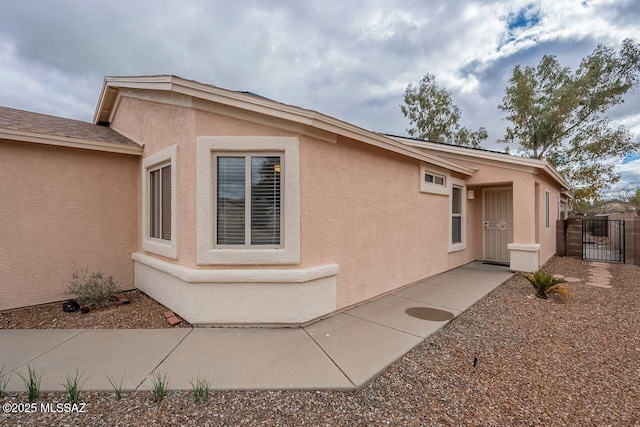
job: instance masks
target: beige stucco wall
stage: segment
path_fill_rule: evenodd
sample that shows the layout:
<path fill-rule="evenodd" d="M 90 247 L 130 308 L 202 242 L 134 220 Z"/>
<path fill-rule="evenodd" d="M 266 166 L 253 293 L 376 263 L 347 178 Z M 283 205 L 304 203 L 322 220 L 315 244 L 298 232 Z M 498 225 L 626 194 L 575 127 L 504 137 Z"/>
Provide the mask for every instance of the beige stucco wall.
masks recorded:
<path fill-rule="evenodd" d="M 474 200 L 464 199 L 467 204 L 466 229 L 466 250 L 449 253 L 449 201 L 447 196 L 419 192 L 420 162 L 340 136 L 335 143 L 309 136 L 310 132 L 280 127 L 283 123 L 236 111 L 237 117 L 228 117 L 229 108 L 220 115 L 208 110 L 206 104 L 185 96 L 169 95 L 176 106 L 163 103 L 162 95 L 144 95 L 145 99 L 134 99 L 141 94 L 132 92 L 122 97 L 111 127 L 145 146 L 144 158 L 174 145 L 178 146 L 179 214 L 178 231 L 178 259 L 167 261 L 196 269 L 300 269 L 332 264 L 340 265 L 337 280 L 337 309 L 343 308 L 482 257 L 482 191 L 476 191 Z M 291 265 L 230 266 L 198 265 L 196 247 L 196 138 L 201 136 L 292 136 L 299 137 L 301 242 L 300 263 Z M 508 185 L 514 188 L 514 241 L 524 244 L 535 244 L 534 209 L 534 186 L 537 178 L 533 169 L 526 171 L 464 161 L 468 165 L 478 169 L 473 177 L 455 176 L 465 179 L 467 187 L 476 189 Z M 555 249 L 555 222 L 543 235 L 540 259 L 545 261 Z M 550 186 L 545 180 L 543 189 Z M 143 252 L 139 240 L 138 251 Z M 552 192 L 552 203 L 557 194 Z"/>
<path fill-rule="evenodd" d="M 476 169 L 474 175 L 466 180 L 467 186 L 478 189 L 505 186 L 513 187 L 514 229 L 514 243 L 522 245 L 531 245 L 540 244 L 537 265 L 542 267 L 555 253 L 555 231 L 557 215 L 557 201 L 560 196 L 560 186 L 546 174 L 533 168 L 506 165 L 493 161 L 478 162 L 471 159 L 464 159 L 459 156 L 450 156 L 444 155 L 445 158 Z M 471 223 L 472 233 L 480 244 L 472 246 L 476 249 L 476 259 L 482 259 L 482 220 L 483 216 L 482 207 L 482 191 L 475 191 L 476 206 L 475 222 Z M 545 228 L 545 191 L 550 191 L 549 222 L 549 228 Z M 536 207 L 536 196 L 539 202 Z"/>
<path fill-rule="evenodd" d="M 308 141 L 301 146 L 302 232 L 302 256 L 305 262 L 336 262 L 340 267 L 338 278 L 338 307 L 345 307 L 475 259 L 471 250 L 448 254 L 448 230 L 449 202 L 447 196 L 419 193 L 419 162 L 372 147 L 340 136 L 337 144 Z"/>
<path fill-rule="evenodd" d="M 178 145 L 177 159 L 178 181 L 185 188 L 195 189 L 195 156 L 193 152 L 193 145 L 187 142 L 195 140 L 195 111 L 189 108 L 155 103 L 124 96 L 119 104 L 117 112 L 110 127 L 140 144 L 144 145 L 143 158 L 148 157 L 172 146 Z M 194 222 L 189 219 L 195 213 L 195 191 L 183 191 L 179 188 L 179 193 L 173 196 L 178 199 L 178 252 L 182 262 L 188 265 L 192 265 L 184 254 L 188 254 L 191 248 L 194 236 Z M 142 230 L 142 196 L 141 191 L 137 193 L 138 229 Z M 137 250 L 142 251 L 142 234 L 138 232 Z M 138 181 L 142 180 L 140 171 Z"/>
<path fill-rule="evenodd" d="M 257 266 L 198 266 L 196 259 L 196 200 L 195 189 L 196 185 L 195 156 L 195 139 L 199 136 L 297 136 L 300 142 L 301 244 L 301 263 L 294 265 L 261 265 L 257 268 L 294 269 L 307 268 L 334 263 L 339 265 L 340 271 L 337 277 L 337 307 L 342 308 L 476 259 L 481 251 L 481 237 L 469 224 L 476 222 L 479 201 L 469 201 L 467 213 L 467 250 L 448 254 L 448 196 L 419 193 L 419 162 L 355 141 L 340 137 L 333 143 L 289 130 L 267 125 L 190 108 L 192 101 L 185 96 L 176 101 L 183 106 L 167 105 L 150 99 L 142 100 L 124 96 L 121 100 L 111 127 L 145 146 L 144 157 L 148 156 L 174 144 L 178 144 L 179 220 L 178 260 L 173 262 L 197 269 L 218 269 L 253 268 Z M 157 122 L 163 124 L 156 130 L 150 123 Z M 137 129 L 139 123 L 147 123 L 143 131 Z"/>
<path fill-rule="evenodd" d="M 538 234 L 541 247 L 538 256 L 538 265 L 542 267 L 556 252 L 556 221 L 558 219 L 558 206 L 557 202 L 560 195 L 560 190 L 549 178 L 541 174 L 535 176 L 535 180 L 539 185 L 540 194 L 539 195 L 539 216 L 538 224 L 539 230 Z M 549 191 L 550 195 L 549 202 L 549 227 L 545 228 L 545 191 Z"/>
<path fill-rule="evenodd" d="M 136 202 L 138 195 L 138 157 L 127 155 L 12 141 L 0 140 L 0 202 L 0 310 L 62 300 L 70 297 L 65 294 L 72 272 L 83 268 L 111 275 L 127 290 L 133 287 L 133 263 L 129 255 L 136 248 L 137 218 Z"/>

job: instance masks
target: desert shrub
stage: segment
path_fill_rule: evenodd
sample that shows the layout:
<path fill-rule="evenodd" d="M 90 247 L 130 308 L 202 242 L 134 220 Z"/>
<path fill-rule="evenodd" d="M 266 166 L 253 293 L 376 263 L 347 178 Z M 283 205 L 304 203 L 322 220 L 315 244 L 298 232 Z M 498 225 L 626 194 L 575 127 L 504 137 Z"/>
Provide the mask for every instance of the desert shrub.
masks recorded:
<path fill-rule="evenodd" d="M 68 287 L 68 293 L 75 295 L 84 304 L 90 306 L 94 305 L 99 307 L 103 306 L 107 306 L 110 302 L 113 295 L 120 291 L 114 281 L 113 276 L 104 277 L 101 271 L 88 273 L 87 269 L 75 271 L 72 275 L 72 279 Z"/>
<path fill-rule="evenodd" d="M 551 274 L 539 271 L 532 273 L 528 273 L 520 272 L 519 274 L 529 282 L 536 290 L 536 296 L 542 299 L 546 299 L 548 298 L 547 294 L 554 293 L 569 296 L 569 290 L 568 286 L 560 284 L 567 282 L 564 279 L 555 277 Z"/>

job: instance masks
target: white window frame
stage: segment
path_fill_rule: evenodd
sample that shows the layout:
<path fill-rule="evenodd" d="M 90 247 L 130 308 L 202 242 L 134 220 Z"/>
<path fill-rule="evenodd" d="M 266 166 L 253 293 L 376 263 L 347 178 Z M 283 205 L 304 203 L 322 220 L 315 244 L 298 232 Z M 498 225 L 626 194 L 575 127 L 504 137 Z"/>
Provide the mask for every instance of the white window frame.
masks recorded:
<path fill-rule="evenodd" d="M 466 249 L 466 227 L 467 209 L 466 186 L 464 181 L 456 178 L 450 177 L 449 201 L 448 220 L 448 234 L 449 252 L 454 252 L 464 250 Z M 453 223 L 453 188 L 460 188 L 461 206 L 461 242 L 457 243 L 453 243 L 452 239 Z"/>
<path fill-rule="evenodd" d="M 178 175 L 177 160 L 177 146 L 173 146 L 143 159 L 142 166 L 142 246 L 143 250 L 173 259 L 177 259 L 177 242 L 178 238 L 177 227 L 178 214 L 177 210 L 178 202 L 178 192 L 177 179 Z M 150 236 L 150 172 L 169 165 L 171 166 L 171 239 L 167 240 Z"/>
<path fill-rule="evenodd" d="M 297 137 L 233 137 L 201 136 L 196 139 L 196 223 L 197 263 L 201 265 L 249 265 L 300 264 L 300 217 L 299 142 Z M 216 156 L 234 155 L 256 155 L 279 154 L 282 160 L 281 179 L 281 238 L 279 247 L 257 245 L 253 246 L 217 246 L 215 233 L 216 225 Z"/>
<path fill-rule="evenodd" d="M 217 159 L 221 157 L 243 157 L 245 160 L 245 195 L 246 211 L 249 217 L 245 217 L 245 241 L 251 240 L 251 222 L 249 218 L 251 214 L 251 205 L 250 183 L 252 170 L 250 158 L 254 156 L 276 156 L 280 157 L 280 167 L 283 174 L 286 167 L 284 163 L 284 152 L 222 152 L 218 151 L 213 153 L 212 165 L 214 169 L 212 176 L 214 181 L 212 187 L 214 194 L 213 207 L 217 209 Z M 280 245 L 253 245 L 249 243 L 230 245 L 220 245 L 217 241 L 217 221 L 214 220 L 213 227 L 214 247 L 217 249 L 235 249 L 239 248 L 246 249 L 281 249 L 284 238 L 283 202 L 285 198 L 284 191 L 284 181 L 281 175 L 280 186 L 281 202 L 280 227 Z"/>
<path fill-rule="evenodd" d="M 449 189 L 451 177 L 449 171 L 431 165 L 421 164 L 420 171 L 420 192 L 442 195 L 449 195 L 450 191 Z M 427 174 L 437 177 L 443 178 L 443 185 L 427 182 L 425 178 Z"/>
<path fill-rule="evenodd" d="M 556 219 L 563 220 L 567 219 L 567 206 L 566 201 L 562 200 L 562 198 L 558 196 L 558 218 Z"/>
<path fill-rule="evenodd" d="M 550 192 L 549 190 L 545 190 L 545 229 L 549 229 L 550 227 Z"/>

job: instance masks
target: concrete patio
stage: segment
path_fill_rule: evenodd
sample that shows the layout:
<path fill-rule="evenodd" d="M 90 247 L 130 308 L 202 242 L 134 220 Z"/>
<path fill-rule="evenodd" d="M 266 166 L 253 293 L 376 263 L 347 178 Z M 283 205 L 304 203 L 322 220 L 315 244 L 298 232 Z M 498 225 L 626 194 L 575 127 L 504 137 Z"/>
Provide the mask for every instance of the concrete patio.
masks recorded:
<path fill-rule="evenodd" d="M 133 330 L 0 330 L 0 364 L 10 376 L 6 391 L 25 391 L 24 384 L 17 374 L 26 375 L 28 365 L 34 366 L 38 373 L 42 372 L 42 391 L 61 390 L 68 374 L 83 373 L 84 390 L 112 390 L 107 375 L 119 383 L 122 377 L 123 390 L 151 390 L 154 372 L 167 376 L 170 389 L 191 389 L 191 384 L 199 376 L 211 382 L 211 388 L 217 390 L 300 389 L 354 389 L 364 386 L 390 365 L 513 275 L 507 267 L 474 262 L 430 278 L 301 328 L 216 328 Z"/>

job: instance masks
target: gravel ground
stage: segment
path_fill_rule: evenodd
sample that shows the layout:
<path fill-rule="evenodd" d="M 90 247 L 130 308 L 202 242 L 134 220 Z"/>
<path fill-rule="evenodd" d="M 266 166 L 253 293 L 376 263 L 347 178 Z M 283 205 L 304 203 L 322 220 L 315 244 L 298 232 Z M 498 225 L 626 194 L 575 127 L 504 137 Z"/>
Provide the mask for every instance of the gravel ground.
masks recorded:
<path fill-rule="evenodd" d="M 40 413 L 0 414 L 0 425 L 195 425 L 374 425 L 509 426 L 520 425 L 543 426 L 640 426 L 640 309 L 640 266 L 611 265 L 611 290 L 585 285 L 593 267 L 588 262 L 566 258 L 553 258 L 543 270 L 583 279 L 581 283 L 572 283 L 570 297 L 555 296 L 543 301 L 532 296 L 533 288 L 522 278 L 514 277 L 416 348 L 361 390 L 349 392 L 331 391 L 215 392 L 207 404 L 194 404 L 191 391 L 172 392 L 160 403 L 153 402 L 150 392 L 127 394 L 119 402 L 109 392 L 85 392 L 80 401 L 88 403 L 83 414 Z M 26 403 L 25 394 L 11 394 L 0 399 L 0 403 Z M 62 393 L 45 393 L 38 402 L 65 402 Z"/>
<path fill-rule="evenodd" d="M 100 309 L 84 314 L 79 311 L 68 313 L 62 311 L 62 303 L 60 302 L 0 312 L 0 329 L 150 329 L 171 328 L 165 319 L 164 313 L 168 309 L 138 290 L 122 292 L 130 302 L 130 304 Z M 176 327 L 191 327 L 188 322 L 182 320 Z"/>

